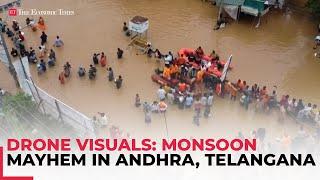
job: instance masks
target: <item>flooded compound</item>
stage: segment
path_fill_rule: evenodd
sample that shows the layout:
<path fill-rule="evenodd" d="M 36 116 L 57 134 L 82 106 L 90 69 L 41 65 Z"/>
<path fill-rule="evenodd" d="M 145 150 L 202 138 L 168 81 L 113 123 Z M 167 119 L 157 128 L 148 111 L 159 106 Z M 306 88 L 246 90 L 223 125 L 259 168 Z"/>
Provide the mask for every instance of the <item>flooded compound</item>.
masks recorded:
<path fill-rule="evenodd" d="M 170 51 L 175 55 L 182 48 L 196 48 L 201 45 L 207 55 L 214 49 L 219 55 L 221 60 L 227 60 L 232 53 L 233 57 L 232 65 L 234 68 L 228 74 L 228 80 L 235 82 L 239 79 L 244 80 L 252 86 L 255 82 L 261 86 L 267 86 L 270 93 L 273 87 L 277 87 L 278 98 L 287 94 L 298 99 L 303 99 L 305 103 L 320 104 L 320 61 L 314 57 L 314 38 L 317 32 L 316 24 L 311 21 L 309 16 L 293 11 L 288 13 L 278 10 L 274 10 L 262 18 L 260 28 L 255 28 L 258 20 L 252 17 L 244 17 L 237 21 L 233 21 L 223 29 L 216 31 L 212 30 L 217 19 L 219 8 L 199 0 L 170 0 L 154 1 L 142 0 L 138 1 L 126 0 L 87 0 L 41 1 L 23 0 L 21 8 L 26 9 L 49 10 L 63 9 L 67 11 L 74 11 L 74 15 L 64 16 L 44 16 L 47 27 L 48 42 L 47 46 L 49 50 L 58 34 L 64 42 L 63 48 L 54 48 L 57 58 L 57 63 L 55 67 L 48 69 L 46 73 L 38 75 L 35 65 L 31 65 L 31 70 L 35 83 L 52 95 L 90 117 L 95 116 L 99 112 L 105 112 L 112 123 L 117 125 L 134 136 L 142 136 L 167 137 L 166 128 L 170 137 L 199 137 L 207 135 L 226 136 L 237 135 L 238 131 L 243 131 L 246 135 L 253 129 L 264 127 L 276 136 L 280 136 L 285 132 L 297 131 L 299 126 L 293 120 L 287 119 L 284 124 L 277 121 L 276 114 L 268 115 L 256 113 L 250 107 L 247 112 L 240 107 L 238 101 L 234 102 L 214 96 L 213 116 L 207 119 L 202 118 L 200 127 L 194 126 L 192 122 L 193 111 L 180 110 L 175 106 L 169 106 L 166 114 L 153 114 L 151 125 L 145 125 L 143 111 L 134 106 L 135 95 L 139 94 L 142 102 L 151 102 L 157 99 L 157 91 L 159 86 L 150 79 L 156 68 L 164 66 L 154 58 L 150 58 L 129 47 L 130 38 L 126 37 L 122 31 L 122 24 L 137 15 L 147 17 L 150 23 L 147 36 L 153 47 L 158 48 L 163 53 Z M 78 78 L 77 71 L 80 65 L 88 70 L 92 60 L 93 53 L 106 53 L 107 63 L 114 71 L 114 77 L 123 76 L 123 83 L 121 89 L 116 89 L 114 83 L 108 83 L 107 69 L 97 66 L 97 79 L 90 81 L 88 77 Z M 27 47 L 39 47 L 41 30 L 34 32 L 30 29 L 24 29 Z M 67 60 L 71 65 L 71 77 L 66 80 L 65 84 L 61 85 L 58 76 Z M 117 47 L 124 50 L 123 59 L 117 59 Z M 25 16 L 15 17 L 20 24 L 25 24 Z M 37 20 L 40 16 L 30 16 Z"/>

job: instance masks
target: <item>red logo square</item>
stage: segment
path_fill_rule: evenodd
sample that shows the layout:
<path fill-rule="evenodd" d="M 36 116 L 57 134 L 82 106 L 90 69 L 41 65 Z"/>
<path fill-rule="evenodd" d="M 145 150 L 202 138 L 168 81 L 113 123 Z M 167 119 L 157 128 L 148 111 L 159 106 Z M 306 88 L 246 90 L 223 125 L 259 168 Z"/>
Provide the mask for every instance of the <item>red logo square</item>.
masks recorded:
<path fill-rule="evenodd" d="M 10 8 L 8 11 L 9 16 L 17 16 L 17 9 L 15 8 Z"/>

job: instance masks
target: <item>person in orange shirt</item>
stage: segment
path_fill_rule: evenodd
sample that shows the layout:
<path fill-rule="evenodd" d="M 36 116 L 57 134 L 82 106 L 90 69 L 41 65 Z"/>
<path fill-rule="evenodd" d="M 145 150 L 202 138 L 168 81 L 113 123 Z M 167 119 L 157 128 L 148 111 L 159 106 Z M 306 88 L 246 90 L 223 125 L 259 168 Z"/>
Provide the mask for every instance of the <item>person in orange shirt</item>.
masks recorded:
<path fill-rule="evenodd" d="M 187 84 L 183 82 L 179 82 L 178 86 L 178 90 L 183 93 L 184 92 L 185 92 L 187 88 Z"/>
<path fill-rule="evenodd" d="M 159 106 L 158 104 L 160 113 L 165 113 L 167 109 L 168 106 L 167 105 L 164 101 L 160 101 Z"/>
<path fill-rule="evenodd" d="M 38 24 L 38 28 L 42 30 L 42 31 L 46 30 L 46 26 L 44 20 L 44 18 L 43 17 L 39 17 Z"/>
<path fill-rule="evenodd" d="M 174 77 L 175 78 L 179 70 L 179 67 L 175 64 L 174 64 L 170 66 L 170 69 L 171 77 Z"/>
<path fill-rule="evenodd" d="M 100 64 L 103 68 L 104 67 L 107 65 L 107 60 L 105 55 L 104 52 L 101 53 Z"/>
<path fill-rule="evenodd" d="M 167 67 L 165 67 L 163 71 L 163 77 L 167 79 L 168 79 L 172 78 L 169 76 L 171 76 L 170 73 L 170 69 Z"/>
<path fill-rule="evenodd" d="M 198 82 L 202 82 L 203 81 L 204 71 L 203 70 L 199 70 L 197 73 L 197 79 L 196 77 L 197 81 Z"/>
<path fill-rule="evenodd" d="M 238 90 L 242 92 L 244 89 L 246 85 L 246 81 L 243 81 L 239 79 L 237 82 L 236 87 L 237 85 Z"/>
<path fill-rule="evenodd" d="M 182 57 L 179 57 L 176 61 L 176 62 L 178 65 L 182 65 L 186 63 L 186 59 Z"/>
<path fill-rule="evenodd" d="M 230 93 L 230 97 L 232 101 L 233 99 L 235 102 L 237 95 L 237 93 L 238 89 L 234 87 L 232 83 L 231 82 L 227 82 L 225 86 L 225 90 Z"/>
<path fill-rule="evenodd" d="M 242 86 L 242 82 L 241 79 L 238 79 L 237 83 L 236 84 L 237 88 L 240 88 Z"/>

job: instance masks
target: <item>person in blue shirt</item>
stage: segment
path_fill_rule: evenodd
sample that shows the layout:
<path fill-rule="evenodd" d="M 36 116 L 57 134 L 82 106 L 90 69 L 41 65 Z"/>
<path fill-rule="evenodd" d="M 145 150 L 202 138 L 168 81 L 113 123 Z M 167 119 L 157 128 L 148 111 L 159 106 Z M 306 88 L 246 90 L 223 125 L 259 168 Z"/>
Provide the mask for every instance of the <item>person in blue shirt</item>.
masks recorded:
<path fill-rule="evenodd" d="M 190 94 L 186 97 L 185 102 L 185 106 L 186 108 L 190 108 L 192 106 L 193 102 L 193 98 Z"/>

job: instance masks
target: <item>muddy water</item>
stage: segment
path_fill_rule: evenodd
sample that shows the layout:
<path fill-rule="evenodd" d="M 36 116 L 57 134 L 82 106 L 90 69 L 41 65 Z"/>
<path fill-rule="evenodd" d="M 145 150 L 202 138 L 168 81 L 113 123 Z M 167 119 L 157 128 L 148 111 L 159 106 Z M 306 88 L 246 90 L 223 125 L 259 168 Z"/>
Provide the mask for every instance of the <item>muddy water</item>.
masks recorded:
<path fill-rule="evenodd" d="M 9 72 L 8 68 L 2 63 L 0 63 L 0 70 L 1 74 L 0 79 L 0 88 L 4 89 L 9 92 L 15 93 L 17 90 L 16 86 L 12 77 Z"/>
<path fill-rule="evenodd" d="M 279 135 L 285 131 L 295 131 L 297 126 L 289 120 L 285 125 L 279 124 L 273 116 L 258 115 L 251 111 L 245 112 L 234 102 L 217 100 L 214 109 L 214 116 L 207 120 L 202 120 L 200 128 L 192 125 L 192 112 L 186 111 L 180 111 L 175 107 L 169 107 L 169 112 L 165 115 L 154 115 L 152 124 L 148 127 L 144 123 L 144 117 L 142 112 L 133 106 L 135 93 L 139 93 L 143 101 L 153 101 L 156 97 L 157 85 L 151 81 L 150 76 L 156 67 L 161 66 L 153 59 L 149 59 L 142 55 L 137 55 L 135 51 L 127 47 L 129 40 L 121 33 L 122 23 L 137 15 L 141 15 L 149 18 L 150 26 L 148 37 L 152 44 L 163 52 L 176 51 L 183 47 L 191 47 L 195 48 L 201 45 L 208 54 L 213 48 L 224 59 L 233 54 L 233 65 L 235 69 L 228 75 L 231 80 L 243 79 L 250 83 L 257 83 L 271 87 L 276 85 L 280 94 L 285 92 L 295 97 L 302 98 L 315 103 L 320 103 L 320 63 L 315 60 L 312 49 L 315 32 L 315 26 L 307 17 L 295 12 L 288 15 L 275 11 L 263 18 L 259 29 L 255 28 L 257 20 L 245 17 L 222 30 L 213 31 L 213 24 L 216 20 L 217 14 L 217 8 L 197 0 L 168 0 L 154 1 L 142 0 L 138 1 L 128 0 L 91 0 L 39 1 L 25 0 L 21 7 L 25 9 L 53 10 L 61 8 L 75 11 L 76 16 L 44 16 L 48 27 L 49 43 L 50 47 L 56 35 L 60 35 L 65 43 L 64 47 L 56 50 L 58 61 L 57 66 L 49 70 L 46 74 L 39 76 L 35 73 L 35 67 L 32 68 L 34 80 L 45 90 L 89 116 L 93 116 L 97 112 L 107 112 L 113 123 L 118 125 L 135 136 L 152 136 L 161 137 L 166 136 L 165 119 L 168 124 L 169 136 L 186 136 L 231 135 L 243 130 L 245 135 L 251 130 L 258 127 L 265 127 L 275 135 Z M 75 73 L 79 65 L 88 66 L 91 62 L 91 54 L 102 51 L 107 54 L 108 63 L 115 71 L 116 76 L 120 74 L 124 77 L 123 87 L 119 90 L 115 89 L 114 84 L 107 82 L 106 69 L 98 68 L 98 78 L 94 81 L 90 81 L 86 78 L 80 80 Z M 73 70 L 72 78 L 64 85 L 59 85 L 58 74 L 66 61 L 72 62 Z M 40 31 L 34 33 L 27 29 L 25 31 L 29 46 L 37 47 L 40 42 Z M 116 51 L 118 47 L 125 49 L 124 59 L 116 60 Z M 25 17 L 18 17 L 19 22 L 24 23 Z"/>

